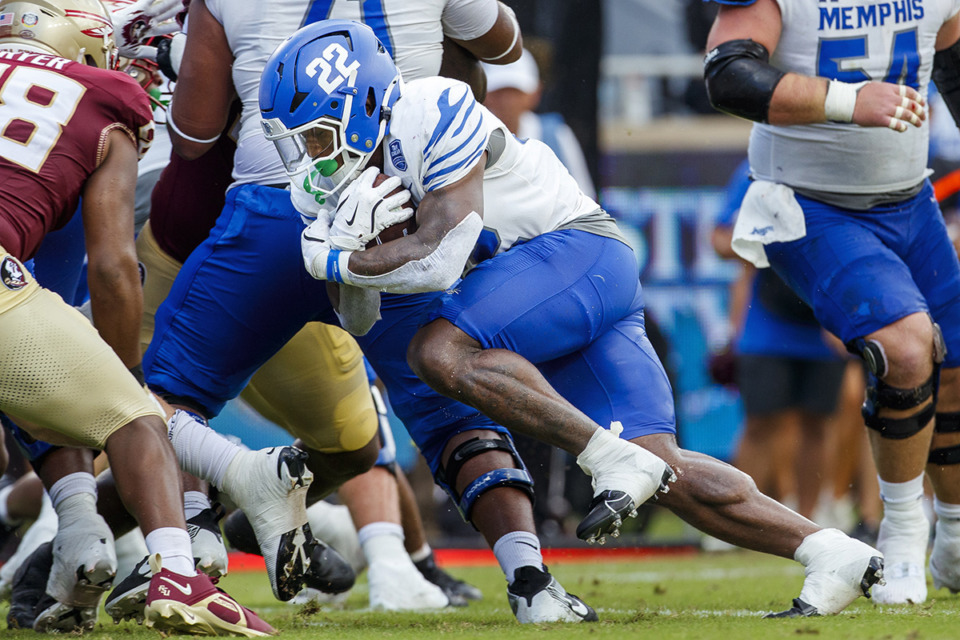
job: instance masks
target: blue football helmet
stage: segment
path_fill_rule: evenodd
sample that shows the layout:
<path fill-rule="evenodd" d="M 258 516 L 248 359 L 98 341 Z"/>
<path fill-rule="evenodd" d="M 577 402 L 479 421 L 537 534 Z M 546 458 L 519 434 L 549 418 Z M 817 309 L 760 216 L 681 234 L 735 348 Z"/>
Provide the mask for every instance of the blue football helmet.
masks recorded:
<path fill-rule="evenodd" d="M 283 42 L 267 61 L 262 75 L 259 94 L 263 130 L 267 139 L 275 143 L 288 174 L 308 191 L 322 197 L 334 194 L 360 174 L 389 129 L 390 111 L 400 94 L 402 83 L 400 73 L 389 54 L 370 28 L 361 23 L 347 20 L 323 20 L 303 27 Z"/>

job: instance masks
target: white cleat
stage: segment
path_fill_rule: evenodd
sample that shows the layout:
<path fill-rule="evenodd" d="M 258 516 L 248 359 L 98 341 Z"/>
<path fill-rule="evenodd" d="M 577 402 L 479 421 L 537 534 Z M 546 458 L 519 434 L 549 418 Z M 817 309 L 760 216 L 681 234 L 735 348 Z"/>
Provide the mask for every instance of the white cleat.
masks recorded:
<path fill-rule="evenodd" d="M 805 580 L 799 597 L 793 600 L 793 608 L 766 616 L 770 618 L 832 615 L 840 612 L 860 596 L 870 597 L 870 588 L 880 585 L 885 574 L 883 556 L 880 552 L 866 544 L 850 537 L 836 529 L 823 529 L 806 537 L 795 553 L 795 559 L 805 566 Z"/>
<path fill-rule="evenodd" d="M 311 531 L 316 539 L 320 540 L 334 549 L 349 563 L 355 573 L 361 572 L 366 566 L 366 559 L 359 541 L 357 532 L 348 508 L 343 505 L 337 505 L 321 500 L 308 507 L 307 512 Z"/>
<path fill-rule="evenodd" d="M 228 493 L 247 516 L 254 530 L 266 564 L 268 574 L 275 597 L 283 601 L 291 600 L 304 587 L 304 576 L 310 566 L 312 535 L 309 528 L 306 509 L 306 494 L 314 476 L 306 465 L 307 454 L 294 447 L 277 447 L 256 451 L 241 451 L 232 461 L 226 471 L 221 489 Z"/>
<path fill-rule="evenodd" d="M 228 560 L 227 551 L 222 540 L 222 535 L 219 523 L 225 512 L 221 505 L 217 504 L 212 507 L 205 509 L 186 521 L 187 529 L 191 539 L 192 552 L 197 570 L 213 578 L 220 578 L 228 573 Z"/>
<path fill-rule="evenodd" d="M 518 622 L 523 623 L 582 622 L 591 622 L 599 620 L 596 612 L 578 597 L 567 593 L 561 585 L 546 570 L 541 571 L 532 566 L 523 566 L 516 570 L 514 582 L 509 585 L 507 592 L 509 604 Z"/>
<path fill-rule="evenodd" d="M 937 521 L 933 547 L 930 559 L 930 571 L 933 578 L 934 589 L 948 588 L 952 594 L 960 593 L 960 538 L 947 535 L 942 519 Z"/>
<path fill-rule="evenodd" d="M 40 632 L 59 632 L 88 631 L 93 629 L 102 597 L 112 585 L 117 569 L 117 561 L 112 533 L 101 516 L 95 512 L 67 507 L 68 516 L 61 516 L 58 531 L 52 545 L 53 561 L 44 596 L 37 606 L 38 613 L 32 628 Z M 93 496 L 89 494 L 78 494 L 65 499 L 78 505 L 86 502 L 89 509 L 95 509 Z"/>
<path fill-rule="evenodd" d="M 874 589 L 873 598 L 876 603 L 887 605 L 924 603 L 928 594 L 925 575 L 926 553 L 929 541 L 930 525 L 923 511 L 921 504 L 918 500 L 916 507 L 908 517 L 898 513 L 895 517 L 884 516 L 880 525 L 877 546 L 883 553 L 885 558 L 884 578 L 885 584 Z"/>
<path fill-rule="evenodd" d="M 586 474 L 592 477 L 594 496 L 587 514 L 577 528 L 577 537 L 590 543 L 604 544 L 606 535 L 617 538 L 624 518 L 636 517 L 638 507 L 661 492 L 666 493 L 669 489 L 669 483 L 676 481 L 676 475 L 667 463 L 654 454 L 629 441 L 618 438 L 623 426 L 615 422 L 610 430 L 598 429 L 577 459 L 577 463 Z"/>
<path fill-rule="evenodd" d="M 408 556 L 380 559 L 372 562 L 368 570 L 370 608 L 375 610 L 396 611 L 418 611 L 442 609 L 449 605 L 449 599 L 441 588 L 428 581 L 416 568 Z"/>
<path fill-rule="evenodd" d="M 53 564 L 45 592 L 61 603 L 77 607 L 98 607 L 101 597 L 111 586 L 116 575 L 117 563 L 112 532 L 99 514 L 94 513 L 82 518 L 68 520 L 61 518 L 58 532 L 53 541 Z"/>

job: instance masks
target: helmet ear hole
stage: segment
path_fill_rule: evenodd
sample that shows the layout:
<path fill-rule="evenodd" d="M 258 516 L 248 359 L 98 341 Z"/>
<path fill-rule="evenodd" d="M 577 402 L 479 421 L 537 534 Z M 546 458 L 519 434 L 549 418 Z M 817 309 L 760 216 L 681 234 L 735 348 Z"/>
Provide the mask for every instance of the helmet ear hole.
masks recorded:
<path fill-rule="evenodd" d="M 365 103 L 367 117 L 372 117 L 377 107 L 376 93 L 371 86 L 368 90 L 368 94 L 366 100 L 366 105 Z"/>

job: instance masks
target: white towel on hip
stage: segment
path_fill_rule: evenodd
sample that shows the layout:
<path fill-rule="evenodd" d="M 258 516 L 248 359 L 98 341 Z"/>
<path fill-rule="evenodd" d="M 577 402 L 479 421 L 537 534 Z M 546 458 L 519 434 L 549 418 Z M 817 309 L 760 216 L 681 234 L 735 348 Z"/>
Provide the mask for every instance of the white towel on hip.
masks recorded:
<path fill-rule="evenodd" d="M 787 242 L 801 238 L 806 235 L 805 221 L 803 211 L 796 199 L 792 189 L 784 185 L 766 181 L 757 180 L 751 184 L 742 202 L 734 228 L 732 246 L 735 253 L 759 268 L 765 268 L 770 266 L 763 246 L 775 242 Z"/>

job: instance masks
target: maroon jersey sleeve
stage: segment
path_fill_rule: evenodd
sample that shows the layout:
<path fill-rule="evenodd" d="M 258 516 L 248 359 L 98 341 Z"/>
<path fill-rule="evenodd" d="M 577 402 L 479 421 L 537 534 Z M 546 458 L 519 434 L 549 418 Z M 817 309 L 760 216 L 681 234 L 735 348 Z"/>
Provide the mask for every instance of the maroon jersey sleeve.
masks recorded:
<path fill-rule="evenodd" d="M 21 259 L 28 259 L 34 254 L 45 234 L 64 225 L 75 212 L 86 180 L 102 161 L 107 135 L 116 128 L 125 131 L 132 143 L 145 148 L 152 139 L 153 125 L 149 102 L 144 92 L 134 80 L 119 72 L 102 70 L 48 55 L 16 52 L 0 52 L 0 245 Z"/>

